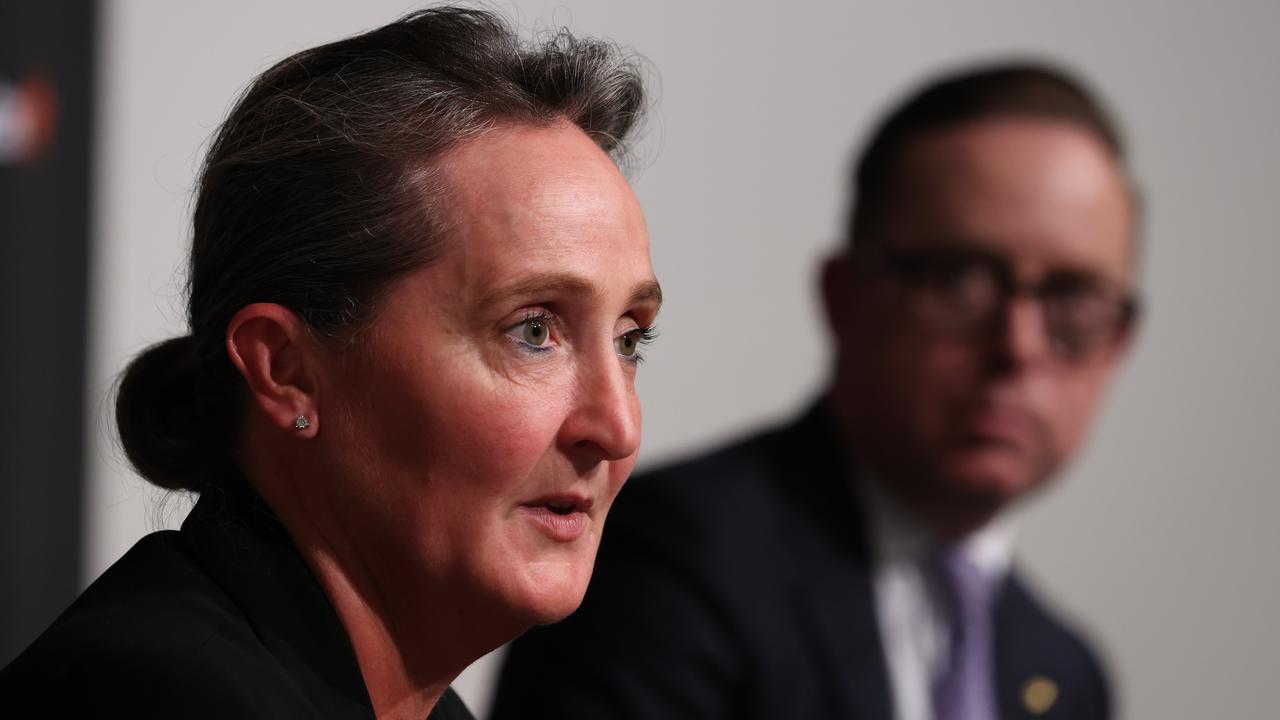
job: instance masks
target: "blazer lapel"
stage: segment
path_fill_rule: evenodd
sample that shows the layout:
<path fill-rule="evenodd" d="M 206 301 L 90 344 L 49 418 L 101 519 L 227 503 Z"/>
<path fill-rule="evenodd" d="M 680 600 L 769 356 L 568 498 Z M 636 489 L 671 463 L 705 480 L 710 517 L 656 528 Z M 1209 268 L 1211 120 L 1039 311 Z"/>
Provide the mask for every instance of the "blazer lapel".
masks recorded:
<path fill-rule="evenodd" d="M 824 574 L 814 577 L 800 603 L 801 617 L 808 620 L 809 644 L 816 652 L 815 666 L 830 676 L 820 686 L 833 689 L 825 703 L 831 707 L 831 716 L 875 720 L 892 717 L 892 698 L 868 578 L 828 567 Z M 824 573 L 815 567 L 814 572 Z"/>
<path fill-rule="evenodd" d="M 796 547 L 793 557 L 797 558 L 796 601 L 802 625 L 810 636 L 807 645 L 813 649 L 815 671 L 831 675 L 818 685 L 829 690 L 824 700 L 832 717 L 878 720 L 892 717 L 893 707 L 890 686 L 876 615 L 862 511 L 855 499 L 841 446 L 832 425 L 818 405 L 779 440 L 788 446 L 772 456 L 784 458 L 788 466 L 774 476 L 786 478 L 786 492 L 801 510 L 793 514 L 799 525 L 789 535 Z"/>
<path fill-rule="evenodd" d="M 230 477 L 222 492 L 205 492 L 182 526 L 182 536 L 207 573 L 236 601 L 264 645 L 293 676 L 309 697 L 320 698 L 332 717 L 372 717 L 372 708 L 358 663 L 341 621 L 285 530 L 264 502 L 239 477 Z"/>
<path fill-rule="evenodd" d="M 1004 720 L 1031 719 L 1050 719 L 1063 716 L 1059 695 L 1065 690 L 1066 678 L 1062 676 L 1056 647 L 1050 641 L 1051 633 L 1047 633 L 1045 625 L 1027 592 L 1015 575 L 1011 574 L 1005 581 L 996 604 L 996 659 L 997 693 L 1001 716 Z"/>

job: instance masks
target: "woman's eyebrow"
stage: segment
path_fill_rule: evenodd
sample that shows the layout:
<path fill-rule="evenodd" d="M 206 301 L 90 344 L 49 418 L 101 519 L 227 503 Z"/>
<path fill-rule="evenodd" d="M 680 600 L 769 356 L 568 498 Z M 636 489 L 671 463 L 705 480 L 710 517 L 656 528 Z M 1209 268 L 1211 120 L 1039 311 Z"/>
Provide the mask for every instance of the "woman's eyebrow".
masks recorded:
<path fill-rule="evenodd" d="M 523 279 L 513 283 L 499 287 L 485 294 L 480 302 L 483 307 L 488 307 L 516 297 L 547 295 L 574 295 L 594 297 L 603 297 L 604 293 L 598 284 L 581 276 L 564 273 L 552 273 Z M 662 291 L 656 280 L 646 280 L 637 284 L 631 293 L 628 305 L 650 304 L 659 307 L 662 302 Z"/>
<path fill-rule="evenodd" d="M 660 286 L 656 280 L 649 280 L 639 283 L 633 291 L 628 304 L 629 306 L 644 305 L 652 305 L 656 311 L 662 305 L 663 299 L 663 294 Z"/>
<path fill-rule="evenodd" d="M 553 273 L 524 278 L 518 281 L 491 290 L 482 297 L 481 305 L 485 307 L 502 303 L 513 297 L 537 296 L 546 294 L 591 296 L 602 294 L 598 286 L 586 278 L 566 273 Z"/>

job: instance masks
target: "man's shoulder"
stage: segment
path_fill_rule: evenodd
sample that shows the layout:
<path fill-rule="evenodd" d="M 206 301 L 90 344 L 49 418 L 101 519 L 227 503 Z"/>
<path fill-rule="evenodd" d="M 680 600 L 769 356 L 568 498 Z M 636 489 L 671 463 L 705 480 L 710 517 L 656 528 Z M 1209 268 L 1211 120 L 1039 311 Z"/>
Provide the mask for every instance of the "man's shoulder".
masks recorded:
<path fill-rule="evenodd" d="M 1008 624 L 1035 630 L 1039 636 L 1036 640 L 1036 645 L 1058 645 L 1053 649 L 1054 654 L 1068 653 L 1078 660 L 1091 660 L 1097 657 L 1091 643 L 1084 634 L 1051 603 L 1046 601 L 1022 571 L 1016 569 L 1010 575 L 998 602 L 997 611 Z"/>
<path fill-rule="evenodd" d="M 790 422 L 761 430 L 698 455 L 639 474 L 624 487 L 609 515 L 597 569 L 618 562 L 654 566 L 654 572 L 671 573 L 682 567 L 698 582 L 712 582 L 737 587 L 747 584 L 775 583 L 808 548 L 844 543 L 842 533 L 857 526 L 856 511 L 848 497 L 848 482 L 838 461 L 840 449 L 810 413 Z"/>
<path fill-rule="evenodd" d="M 663 464 L 635 475 L 625 485 L 610 516 L 610 531 L 619 530 L 618 535 L 656 530 L 666 533 L 705 535 L 735 531 L 745 525 L 758 525 L 779 510 L 779 498 L 787 481 L 785 443 L 780 440 L 786 428 L 769 428 L 723 444 L 703 453 Z"/>
<path fill-rule="evenodd" d="M 1080 704 L 1073 716 L 1088 717 L 1108 717 L 1111 705 L 1111 696 L 1106 665 L 1091 639 L 1058 611 L 1051 603 L 1046 602 L 1021 573 L 1015 572 L 1009 577 L 997 605 L 997 656 L 1003 664 L 1001 672 L 1010 675 L 1002 685 L 1015 688 L 1024 688 L 1028 683 L 1037 679 L 1047 679 L 1059 687 L 1062 696 L 1060 701 Z"/>
<path fill-rule="evenodd" d="M 628 482 L 623 492 L 638 502 L 655 502 L 676 506 L 693 504 L 701 506 L 713 500 L 719 508 L 730 502 L 736 507 L 764 500 L 780 492 L 791 464 L 788 457 L 796 432 L 795 422 L 766 427 L 725 442 L 707 451 L 667 462 L 639 473 Z"/>

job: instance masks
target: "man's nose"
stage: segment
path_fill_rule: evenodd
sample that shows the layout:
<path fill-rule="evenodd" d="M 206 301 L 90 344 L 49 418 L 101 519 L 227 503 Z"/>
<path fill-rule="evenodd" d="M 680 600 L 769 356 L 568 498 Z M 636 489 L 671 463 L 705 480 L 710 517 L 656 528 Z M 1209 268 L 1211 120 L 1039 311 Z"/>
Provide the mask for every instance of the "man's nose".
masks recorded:
<path fill-rule="evenodd" d="M 578 365 L 573 405 L 561 428 L 561 444 L 582 471 L 603 460 L 615 461 L 629 457 L 637 452 L 640 440 L 640 407 L 634 388 L 633 378 L 615 352 L 611 350 L 607 354 L 601 353 L 589 363 Z"/>
<path fill-rule="evenodd" d="M 1050 360 L 1053 350 L 1045 320 L 1044 308 L 1038 298 L 1025 294 L 1019 294 L 1010 298 L 999 311 L 992 328 L 991 349 L 992 361 L 1000 371 L 1017 372 L 1040 365 Z"/>

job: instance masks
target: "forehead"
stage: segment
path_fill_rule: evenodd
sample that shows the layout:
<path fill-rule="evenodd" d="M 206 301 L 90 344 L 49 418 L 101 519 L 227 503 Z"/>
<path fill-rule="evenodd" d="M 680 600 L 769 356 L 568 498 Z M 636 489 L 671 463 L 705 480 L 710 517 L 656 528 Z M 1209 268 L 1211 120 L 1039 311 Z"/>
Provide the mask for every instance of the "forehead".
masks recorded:
<path fill-rule="evenodd" d="M 642 214 L 631 188 L 611 160 L 578 128 L 567 123 L 541 127 L 520 126 L 496 129 L 451 150 L 440 161 L 440 177 L 449 225 L 448 246 L 440 261 L 444 273 L 459 279 L 462 292 L 470 294 L 539 273 L 573 274 L 595 283 L 638 282 L 650 279 L 647 234 Z"/>
<path fill-rule="evenodd" d="M 1127 180 L 1106 147 L 1088 131 L 1067 121 L 1021 118 L 1000 118 L 982 120 L 926 134 L 912 142 L 903 155 L 898 174 L 899 192 L 890 224 L 902 243 L 975 246 L 1008 259 L 1011 264 L 1031 274 L 1064 267 L 1094 273 L 1117 282 L 1128 282 L 1133 265 L 1132 210 Z"/>

